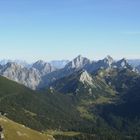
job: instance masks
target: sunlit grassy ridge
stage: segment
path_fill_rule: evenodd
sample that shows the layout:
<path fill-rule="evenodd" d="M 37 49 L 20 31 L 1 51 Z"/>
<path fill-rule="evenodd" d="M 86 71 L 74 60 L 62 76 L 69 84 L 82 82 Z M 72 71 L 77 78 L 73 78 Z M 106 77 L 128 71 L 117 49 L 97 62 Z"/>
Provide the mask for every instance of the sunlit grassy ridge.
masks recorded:
<path fill-rule="evenodd" d="M 0 117 L 0 125 L 2 125 L 4 129 L 5 140 L 54 140 L 53 136 L 45 134 L 43 134 L 41 133 L 26 127 L 23 125 L 21 125 L 10 120 L 4 117 Z"/>

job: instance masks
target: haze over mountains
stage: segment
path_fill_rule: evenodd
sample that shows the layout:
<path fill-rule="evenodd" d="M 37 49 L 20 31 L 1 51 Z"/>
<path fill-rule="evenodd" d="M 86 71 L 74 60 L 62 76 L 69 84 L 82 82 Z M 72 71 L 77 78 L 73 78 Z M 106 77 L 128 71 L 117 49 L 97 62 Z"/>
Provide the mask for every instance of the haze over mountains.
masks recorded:
<path fill-rule="evenodd" d="M 135 71 L 139 72 L 140 70 L 140 62 L 137 60 L 130 60 L 122 59 L 118 61 L 112 60 L 114 59 L 110 56 L 108 56 L 101 60 L 97 61 L 92 61 L 87 58 L 83 57 L 80 55 L 79 55 L 71 61 L 66 60 L 58 61 L 45 62 L 41 60 L 39 60 L 36 62 L 32 64 L 29 64 L 24 61 L 14 60 L 16 61 L 8 60 L 2 60 L 0 63 L 0 75 L 1 75 L 26 86 L 32 89 L 44 88 L 56 80 L 57 80 L 66 76 L 68 76 L 76 71 L 84 69 L 85 70 L 90 73 L 95 73 L 100 69 L 122 68 L 130 68 Z"/>

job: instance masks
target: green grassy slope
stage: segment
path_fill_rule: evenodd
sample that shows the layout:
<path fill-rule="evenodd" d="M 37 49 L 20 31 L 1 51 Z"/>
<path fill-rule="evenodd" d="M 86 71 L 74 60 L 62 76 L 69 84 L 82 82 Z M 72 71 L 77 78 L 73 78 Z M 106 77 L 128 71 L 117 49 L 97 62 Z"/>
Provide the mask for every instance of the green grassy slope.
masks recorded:
<path fill-rule="evenodd" d="M 2 125 L 4 129 L 5 140 L 54 140 L 53 136 L 44 134 L 41 133 L 33 130 L 24 126 L 14 122 L 4 117 L 0 117 L 0 125 Z"/>
<path fill-rule="evenodd" d="M 72 126 L 79 125 L 80 120 L 81 121 L 82 121 L 78 112 L 74 106 L 73 101 L 74 99 L 71 97 L 59 94 L 53 94 L 49 92 L 42 93 L 38 93 L 18 84 L 3 77 L 0 77 L 0 111 L 2 111 L 6 112 L 8 117 L 13 120 L 22 124 L 26 125 L 31 128 L 39 130 L 52 129 L 60 129 L 58 128 L 65 129 L 70 129 L 74 127 Z"/>

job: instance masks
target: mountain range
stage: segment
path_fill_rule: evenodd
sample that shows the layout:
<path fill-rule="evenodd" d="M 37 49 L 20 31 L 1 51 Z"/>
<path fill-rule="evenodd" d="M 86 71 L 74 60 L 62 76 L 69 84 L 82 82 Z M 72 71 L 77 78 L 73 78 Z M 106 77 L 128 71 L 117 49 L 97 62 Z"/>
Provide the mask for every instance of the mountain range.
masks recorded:
<path fill-rule="evenodd" d="M 126 59 L 122 59 L 118 61 L 113 60 L 113 58 L 109 56 L 108 56 L 102 60 L 96 61 L 92 61 L 87 58 L 83 57 L 80 54 L 79 56 L 75 58 L 71 61 L 64 60 L 62 61 L 52 61 L 51 63 L 40 60 L 30 65 L 23 61 L 15 61 L 15 62 L 8 60 L 7 61 L 5 60 L 1 61 L 0 70 L 0 75 L 4 76 L 10 79 L 26 86 L 32 89 L 35 89 L 44 88 L 56 80 L 69 75 L 76 71 L 84 69 L 85 70 L 90 73 L 95 73 L 100 69 L 107 69 L 116 67 L 117 68 L 126 68 L 130 67 L 134 70 L 138 72 L 140 70 L 139 66 L 135 67 L 130 65 Z"/>
<path fill-rule="evenodd" d="M 54 67 L 51 63 L 40 60 L 34 63 L 30 67 L 14 62 L 10 62 L 0 65 L 0 112 L 4 112 L 7 118 L 5 118 L 12 126 L 16 125 L 20 130 L 21 126 L 15 123 L 23 124 L 27 128 L 33 129 L 42 133 L 54 135 L 50 137 L 57 140 L 106 140 L 139 140 L 140 136 L 140 114 L 139 110 L 140 104 L 140 66 L 133 67 L 127 60 L 123 58 L 117 61 L 110 56 L 108 56 L 101 60 L 97 61 L 92 61 L 80 55 L 70 61 L 62 68 Z M 10 130 L 6 125 L 6 132 Z M 34 132 L 38 137 L 39 133 Z M 28 132 L 25 128 L 24 131 Z M 31 140 L 33 140 L 32 136 Z"/>

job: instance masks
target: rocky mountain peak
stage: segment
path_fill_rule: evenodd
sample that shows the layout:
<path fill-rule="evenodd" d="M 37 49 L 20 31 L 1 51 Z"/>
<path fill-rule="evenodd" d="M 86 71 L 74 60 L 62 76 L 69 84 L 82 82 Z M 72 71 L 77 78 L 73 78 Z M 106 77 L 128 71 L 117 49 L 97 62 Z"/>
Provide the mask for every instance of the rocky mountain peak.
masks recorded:
<path fill-rule="evenodd" d="M 17 65 L 15 62 L 8 62 L 6 65 L 8 66 Z"/>
<path fill-rule="evenodd" d="M 78 55 L 76 58 L 80 60 L 81 59 L 83 58 L 82 55 Z"/>
<path fill-rule="evenodd" d="M 108 56 L 104 58 L 103 61 L 109 65 L 109 66 L 112 65 L 112 64 L 114 61 L 112 57 L 108 55 L 106 55 Z"/>
<path fill-rule="evenodd" d="M 126 62 L 127 64 L 127 59 L 125 58 L 123 58 L 119 61 Z"/>
<path fill-rule="evenodd" d="M 79 69 L 84 67 L 84 66 L 90 62 L 91 61 L 87 58 L 83 57 L 80 55 L 79 55 L 65 66 L 67 67 L 65 68 L 74 69 Z"/>
<path fill-rule="evenodd" d="M 39 60 L 33 64 L 33 68 L 34 67 L 45 65 L 45 62 L 43 60 Z"/>
<path fill-rule="evenodd" d="M 36 70 L 41 71 L 39 72 L 43 75 L 47 74 L 56 70 L 50 63 L 45 62 L 41 60 L 40 60 L 36 62 L 35 62 L 32 67 L 33 68 L 38 69 Z"/>
<path fill-rule="evenodd" d="M 125 58 L 122 59 L 116 62 L 116 66 L 119 68 L 125 68 L 130 67 L 130 66 Z"/>
<path fill-rule="evenodd" d="M 4 66 L 8 68 L 10 67 L 13 68 L 18 68 L 16 67 L 20 68 L 23 68 L 23 66 L 18 64 L 15 62 L 9 62 Z"/>
<path fill-rule="evenodd" d="M 87 71 L 82 71 L 81 75 L 80 76 L 80 82 L 82 82 L 83 84 L 87 83 L 85 84 L 93 85 L 93 79 Z"/>

